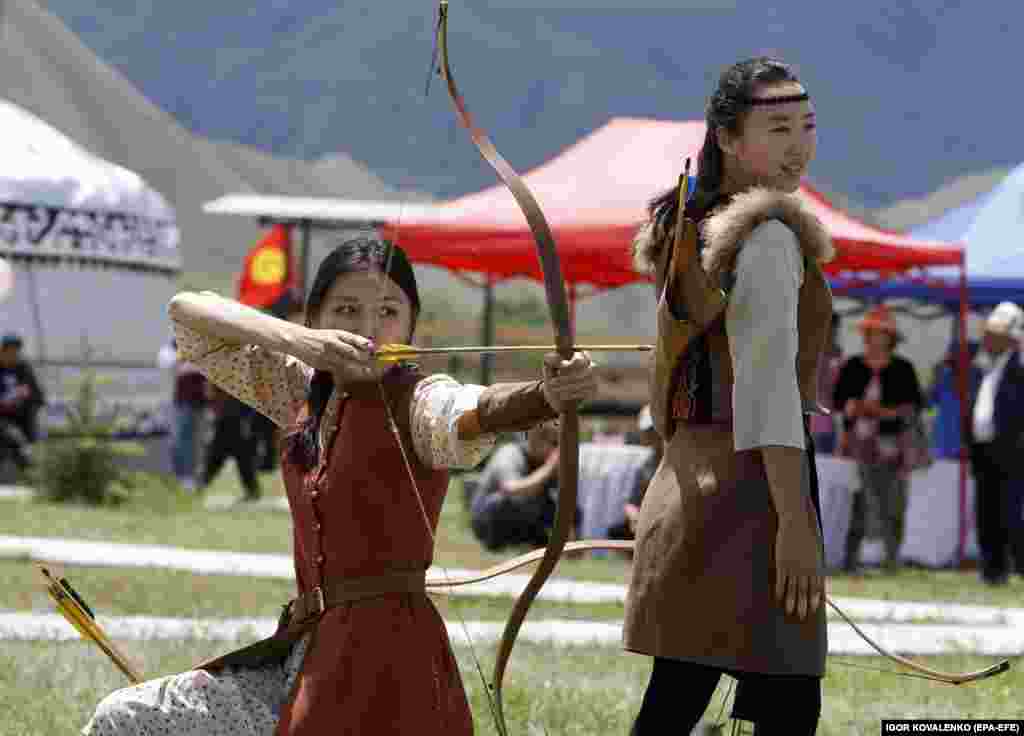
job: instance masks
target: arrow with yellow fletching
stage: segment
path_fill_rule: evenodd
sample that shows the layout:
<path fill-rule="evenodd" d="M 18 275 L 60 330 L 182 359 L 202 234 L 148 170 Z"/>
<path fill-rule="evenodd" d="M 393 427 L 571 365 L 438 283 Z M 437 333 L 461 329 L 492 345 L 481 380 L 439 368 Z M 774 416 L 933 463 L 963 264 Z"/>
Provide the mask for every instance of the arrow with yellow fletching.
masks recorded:
<path fill-rule="evenodd" d="M 58 612 L 79 632 L 83 639 L 95 643 L 134 685 L 144 681 L 143 675 L 117 647 L 95 619 L 92 611 L 81 597 L 64 578 L 58 580 L 45 568 L 41 568 L 41 572 L 47 581 L 47 591 L 52 599 Z"/>

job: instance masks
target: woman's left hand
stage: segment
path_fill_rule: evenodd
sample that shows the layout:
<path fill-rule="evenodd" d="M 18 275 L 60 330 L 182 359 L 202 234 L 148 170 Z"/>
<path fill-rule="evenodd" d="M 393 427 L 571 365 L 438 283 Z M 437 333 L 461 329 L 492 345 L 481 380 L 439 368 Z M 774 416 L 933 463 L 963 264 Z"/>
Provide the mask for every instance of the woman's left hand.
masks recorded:
<path fill-rule="evenodd" d="M 880 402 L 874 399 L 864 399 L 861 405 L 862 412 L 869 417 L 876 418 L 882 418 L 884 415 L 882 406 Z"/>
<path fill-rule="evenodd" d="M 593 363 L 588 354 L 584 352 L 576 352 L 569 361 L 562 360 L 557 353 L 545 354 L 543 392 L 548 403 L 556 412 L 561 412 L 563 403 L 578 403 L 592 399 L 597 395 L 597 379 Z"/>

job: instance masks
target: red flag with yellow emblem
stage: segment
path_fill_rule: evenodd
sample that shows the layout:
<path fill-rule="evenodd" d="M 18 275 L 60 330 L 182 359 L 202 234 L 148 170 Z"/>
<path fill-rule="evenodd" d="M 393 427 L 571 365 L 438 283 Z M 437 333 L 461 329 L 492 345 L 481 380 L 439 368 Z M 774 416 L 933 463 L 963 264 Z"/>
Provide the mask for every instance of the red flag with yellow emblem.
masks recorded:
<path fill-rule="evenodd" d="M 263 309 L 272 307 L 291 294 L 297 286 L 295 270 L 292 263 L 291 250 L 291 227 L 276 223 L 271 229 L 252 249 L 246 257 L 238 283 L 238 301 L 247 305 Z"/>

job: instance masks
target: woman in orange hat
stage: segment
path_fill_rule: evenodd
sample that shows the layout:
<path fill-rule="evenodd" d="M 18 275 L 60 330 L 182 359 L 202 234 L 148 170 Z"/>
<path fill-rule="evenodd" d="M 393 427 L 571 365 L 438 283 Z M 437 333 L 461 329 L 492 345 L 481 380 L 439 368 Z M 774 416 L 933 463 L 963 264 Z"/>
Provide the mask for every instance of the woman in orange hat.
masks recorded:
<path fill-rule="evenodd" d="M 850 358 L 841 369 L 833 395 L 833 405 L 843 413 L 843 428 L 839 449 L 840 454 L 857 460 L 862 493 L 855 494 L 846 544 L 844 570 L 856 570 L 861 542 L 865 535 L 869 509 L 872 517 L 880 522 L 885 545 L 885 564 L 888 569 L 898 566 L 898 556 L 903 537 L 908 485 L 908 457 L 904 441 L 911 421 L 923 405 L 923 397 L 914 368 L 908 360 L 894 354 L 894 348 L 904 338 L 885 304 L 872 308 L 857 326 L 864 340 L 864 353 Z"/>

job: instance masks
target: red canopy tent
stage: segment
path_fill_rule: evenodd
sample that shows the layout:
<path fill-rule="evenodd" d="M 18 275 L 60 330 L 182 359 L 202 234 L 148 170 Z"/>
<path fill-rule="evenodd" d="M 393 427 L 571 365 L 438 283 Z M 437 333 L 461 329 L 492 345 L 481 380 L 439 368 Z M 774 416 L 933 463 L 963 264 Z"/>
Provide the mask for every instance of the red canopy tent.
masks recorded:
<path fill-rule="evenodd" d="M 616 118 L 523 177 L 552 225 L 562 262 L 563 274 L 569 285 L 588 284 L 596 288 L 615 287 L 645 279 L 633 270 L 629 246 L 638 225 L 645 219 L 648 200 L 675 183 L 687 156 L 695 162 L 706 132 L 704 122 L 679 122 L 632 118 Z M 402 245 L 413 261 L 444 267 L 456 271 L 482 272 L 497 280 L 515 277 L 542 278 L 530 231 L 511 194 L 500 184 L 385 225 L 384 232 Z M 827 268 L 831 274 L 847 271 L 901 272 L 915 267 L 961 265 L 964 249 L 949 244 L 916 240 L 867 225 L 834 208 L 823 195 L 806 183 L 799 192 L 829 230 L 837 249 L 837 257 Z"/>

